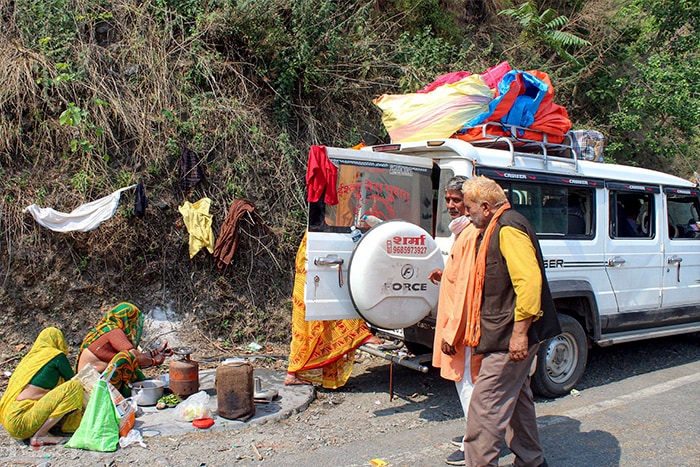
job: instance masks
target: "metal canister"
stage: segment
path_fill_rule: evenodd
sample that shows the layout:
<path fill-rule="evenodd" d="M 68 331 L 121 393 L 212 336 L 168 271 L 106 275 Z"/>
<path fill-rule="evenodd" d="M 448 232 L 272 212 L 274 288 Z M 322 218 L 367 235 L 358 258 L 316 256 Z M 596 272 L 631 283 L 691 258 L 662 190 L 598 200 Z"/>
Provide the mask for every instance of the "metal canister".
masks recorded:
<path fill-rule="evenodd" d="M 199 391 L 199 367 L 198 362 L 191 359 L 189 350 L 176 351 L 174 348 L 172 351 L 182 357 L 178 360 L 171 361 L 169 368 L 169 387 L 171 391 L 179 396 L 183 399 Z"/>

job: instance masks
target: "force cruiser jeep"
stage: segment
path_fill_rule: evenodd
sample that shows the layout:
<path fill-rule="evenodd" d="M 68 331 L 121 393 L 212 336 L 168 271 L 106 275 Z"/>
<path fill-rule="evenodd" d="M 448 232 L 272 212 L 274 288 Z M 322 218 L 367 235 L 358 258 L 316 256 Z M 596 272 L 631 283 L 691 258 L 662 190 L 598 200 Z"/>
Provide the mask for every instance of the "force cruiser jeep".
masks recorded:
<path fill-rule="evenodd" d="M 567 394 L 583 376 L 590 347 L 700 331 L 700 188 L 687 180 L 652 170 L 583 160 L 577 154 L 569 137 L 561 144 L 489 136 L 485 127 L 482 140 L 470 143 L 453 139 L 372 146 L 356 150 L 327 147 L 326 156 L 337 170 L 336 187 L 339 203 L 309 202 L 308 261 L 305 297 L 307 320 L 363 318 L 373 327 L 400 336 L 409 350 L 430 360 L 439 287 L 428 281 L 428 273 L 436 267 L 442 268 L 452 242 L 444 196 L 446 183 L 455 175 L 484 175 L 497 181 L 505 190 L 514 209 L 525 215 L 536 228 L 543 252 L 547 278 L 553 294 L 563 333 L 541 344 L 532 381 L 533 391 L 548 398 Z M 398 363 L 416 366 L 402 358 Z"/>

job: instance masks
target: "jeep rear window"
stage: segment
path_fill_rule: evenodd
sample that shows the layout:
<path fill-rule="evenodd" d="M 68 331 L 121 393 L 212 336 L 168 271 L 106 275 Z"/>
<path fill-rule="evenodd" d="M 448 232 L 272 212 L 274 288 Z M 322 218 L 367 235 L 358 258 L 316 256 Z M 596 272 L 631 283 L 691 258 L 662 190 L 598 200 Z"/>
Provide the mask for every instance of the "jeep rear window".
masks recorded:
<path fill-rule="evenodd" d="M 309 231 L 349 232 L 351 225 L 366 231 L 370 226 L 362 217 L 366 215 L 385 220 L 399 219 L 413 223 L 431 233 L 433 221 L 432 197 L 433 193 L 430 169 L 405 165 L 380 162 L 348 160 L 330 158 L 338 168 L 337 190 L 338 196 L 338 205 L 332 205 L 311 202 L 309 214 Z"/>
<path fill-rule="evenodd" d="M 692 193 L 680 193 L 681 190 L 674 190 L 675 194 L 667 192 L 669 239 L 673 240 L 680 239 L 700 239 L 700 196 L 693 191 Z"/>

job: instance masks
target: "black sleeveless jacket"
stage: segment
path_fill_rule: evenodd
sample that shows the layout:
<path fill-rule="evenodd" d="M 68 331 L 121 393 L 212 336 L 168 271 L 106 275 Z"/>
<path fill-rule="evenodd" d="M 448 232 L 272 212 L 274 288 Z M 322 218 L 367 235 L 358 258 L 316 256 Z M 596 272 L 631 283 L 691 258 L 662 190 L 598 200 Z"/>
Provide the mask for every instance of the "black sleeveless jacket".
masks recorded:
<path fill-rule="evenodd" d="M 508 226 L 527 233 L 534 246 L 542 277 L 541 306 L 544 315 L 531 324 L 528 332 L 529 346 L 560 334 L 561 330 L 546 277 L 541 249 L 534 229 L 528 220 L 514 209 L 507 209 L 499 218 L 488 246 L 481 312 L 481 339 L 475 350 L 477 354 L 499 351 L 508 351 L 510 339 L 513 331 L 516 296 L 509 274 L 505 259 L 501 254 L 499 236 L 501 227 Z"/>

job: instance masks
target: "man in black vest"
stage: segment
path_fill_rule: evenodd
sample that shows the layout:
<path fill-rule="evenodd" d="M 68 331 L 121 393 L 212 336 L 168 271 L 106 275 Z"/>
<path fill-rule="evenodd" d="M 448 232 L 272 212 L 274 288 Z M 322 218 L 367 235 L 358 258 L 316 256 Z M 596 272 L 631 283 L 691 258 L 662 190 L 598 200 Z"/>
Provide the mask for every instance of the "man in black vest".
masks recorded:
<path fill-rule="evenodd" d="M 511 208 L 504 190 L 492 180 L 482 176 L 467 180 L 463 185 L 464 202 L 474 225 L 483 231 L 477 242 L 477 254 L 469 289 L 467 327 L 465 340 L 475 353 L 484 355 L 470 402 L 465 443 L 465 464 L 472 467 L 497 466 L 500 451 L 505 442 L 516 456 L 514 467 L 547 466 L 539 439 L 533 395 L 530 386 L 530 369 L 541 341 L 558 335 L 561 331 L 545 275 L 541 251 L 534 229 L 527 219 Z"/>

